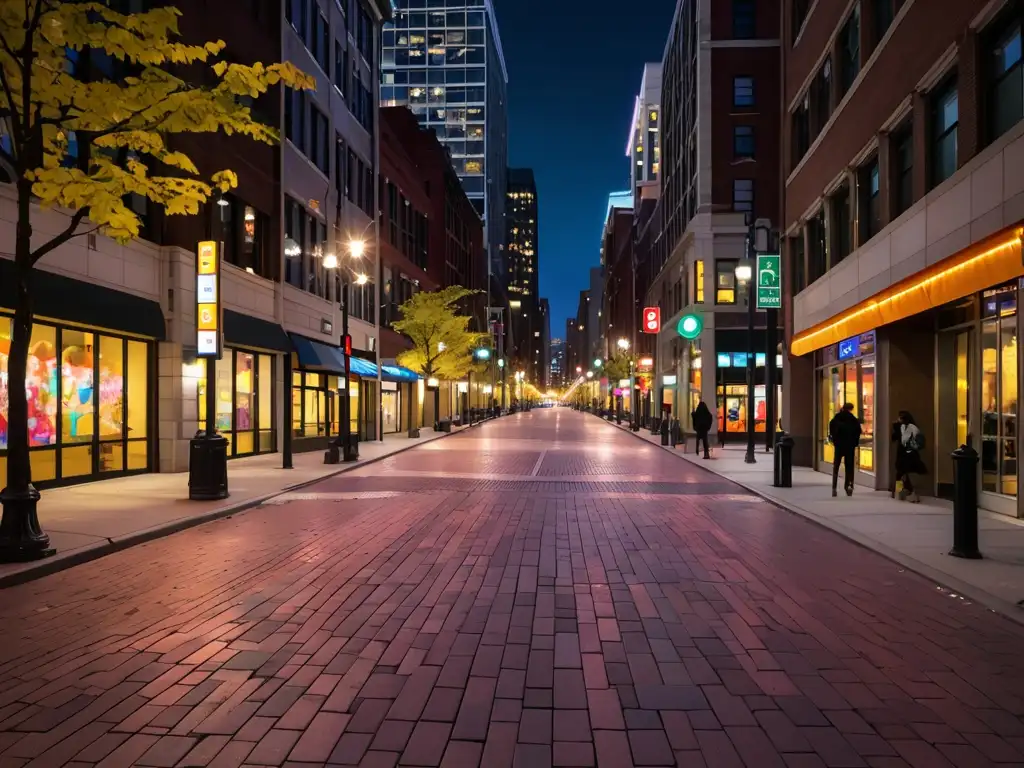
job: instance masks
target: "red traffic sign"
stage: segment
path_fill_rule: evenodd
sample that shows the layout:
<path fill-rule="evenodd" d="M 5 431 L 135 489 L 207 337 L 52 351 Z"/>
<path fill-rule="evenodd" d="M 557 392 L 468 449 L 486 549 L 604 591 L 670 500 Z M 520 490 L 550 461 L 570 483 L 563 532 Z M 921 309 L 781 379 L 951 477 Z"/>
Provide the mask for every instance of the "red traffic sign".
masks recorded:
<path fill-rule="evenodd" d="M 643 333 L 654 334 L 659 333 L 661 329 L 661 316 L 659 307 L 646 307 L 643 311 Z"/>
<path fill-rule="evenodd" d="M 351 335 L 344 335 L 342 338 L 344 351 L 347 356 L 351 356 L 352 352 L 352 340 Z"/>

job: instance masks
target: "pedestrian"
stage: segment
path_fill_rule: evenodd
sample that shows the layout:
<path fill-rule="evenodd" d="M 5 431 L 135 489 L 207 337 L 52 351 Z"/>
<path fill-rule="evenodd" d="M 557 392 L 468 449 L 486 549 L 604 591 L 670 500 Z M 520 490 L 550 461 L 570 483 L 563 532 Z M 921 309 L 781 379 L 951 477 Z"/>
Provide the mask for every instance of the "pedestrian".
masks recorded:
<path fill-rule="evenodd" d="M 845 464 L 845 477 L 844 488 L 847 495 L 852 497 L 854 486 L 854 464 L 855 452 L 859 445 L 862 429 L 859 419 L 853 413 L 854 407 L 852 403 L 846 403 L 840 411 L 834 416 L 829 425 L 829 435 L 834 448 L 832 483 L 832 496 L 836 498 L 839 471 L 841 462 Z"/>
<path fill-rule="evenodd" d="M 704 459 L 710 459 L 708 435 L 713 424 L 713 415 L 702 398 L 691 415 L 693 427 L 696 433 L 696 452 L 699 453 L 702 440 L 704 447 Z"/>
<path fill-rule="evenodd" d="M 896 477 L 903 483 L 899 495 L 901 501 L 906 500 L 912 503 L 920 503 L 920 499 L 915 489 L 911 475 L 916 474 L 923 475 L 928 473 L 920 454 L 925 445 L 925 438 L 923 433 L 917 425 L 912 415 L 907 411 L 899 411 L 899 421 L 893 425 L 893 435 L 896 446 Z"/>

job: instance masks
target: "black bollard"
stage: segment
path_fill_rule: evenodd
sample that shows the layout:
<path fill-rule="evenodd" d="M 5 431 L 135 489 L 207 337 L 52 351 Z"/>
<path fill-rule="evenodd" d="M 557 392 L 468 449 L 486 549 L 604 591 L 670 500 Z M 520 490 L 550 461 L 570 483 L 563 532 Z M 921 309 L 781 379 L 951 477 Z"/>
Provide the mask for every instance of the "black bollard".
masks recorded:
<path fill-rule="evenodd" d="M 954 464 L 953 548 L 948 552 L 951 556 L 968 559 L 982 559 L 978 546 L 978 509 L 977 486 L 977 468 L 979 461 L 979 454 L 969 445 L 963 445 L 951 454 Z"/>
<path fill-rule="evenodd" d="M 777 437 L 774 454 L 773 486 L 781 488 L 792 488 L 792 455 L 794 440 L 784 432 L 780 432 Z"/>

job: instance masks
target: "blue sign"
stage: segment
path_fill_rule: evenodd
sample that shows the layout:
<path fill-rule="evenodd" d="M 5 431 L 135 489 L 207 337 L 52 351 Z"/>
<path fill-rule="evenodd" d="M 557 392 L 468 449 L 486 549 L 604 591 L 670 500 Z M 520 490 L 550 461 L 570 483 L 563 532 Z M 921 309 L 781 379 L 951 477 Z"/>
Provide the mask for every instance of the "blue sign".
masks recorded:
<path fill-rule="evenodd" d="M 838 346 L 838 360 L 846 360 L 856 357 L 859 353 L 859 337 L 854 337 L 840 342 Z"/>
<path fill-rule="evenodd" d="M 756 367 L 765 367 L 766 363 L 766 353 L 756 353 L 755 362 Z"/>
<path fill-rule="evenodd" d="M 726 368 L 730 367 L 730 355 L 727 353 L 717 353 L 717 366 L 720 368 Z"/>
<path fill-rule="evenodd" d="M 747 353 L 737 353 L 733 352 L 732 355 L 732 366 L 735 367 L 745 368 L 747 364 L 748 357 Z"/>

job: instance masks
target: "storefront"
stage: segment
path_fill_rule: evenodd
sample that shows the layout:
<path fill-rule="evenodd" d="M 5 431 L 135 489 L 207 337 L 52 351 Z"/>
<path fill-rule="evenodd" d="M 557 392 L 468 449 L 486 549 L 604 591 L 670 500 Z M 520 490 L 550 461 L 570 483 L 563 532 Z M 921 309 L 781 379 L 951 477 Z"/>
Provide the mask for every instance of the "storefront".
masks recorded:
<path fill-rule="evenodd" d="M 860 446 L 856 456 L 858 471 L 871 474 L 875 472 L 875 433 L 876 335 L 873 330 L 815 352 L 819 399 L 817 439 L 820 468 L 831 473 L 834 456 L 834 447 L 829 439 L 829 422 L 847 404 L 853 404 L 853 413 L 861 420 L 862 430 Z"/>
<path fill-rule="evenodd" d="M 25 385 L 28 398 L 29 446 L 33 482 L 42 487 L 67 484 L 150 471 L 155 464 L 155 341 L 163 336 L 164 322 L 159 305 L 146 299 L 37 270 L 35 277 L 37 318 L 34 323 L 29 346 Z M 0 485 L 6 480 L 9 431 L 8 416 L 10 391 L 9 366 L 12 318 L 7 309 L 13 302 L 13 280 L 9 262 L 0 261 Z"/>
<path fill-rule="evenodd" d="M 716 402 L 719 438 L 721 442 L 740 439 L 747 432 L 748 402 L 747 367 L 750 353 L 742 352 L 718 352 L 716 356 Z M 766 379 L 766 353 L 758 352 L 755 356 L 754 406 L 754 428 L 756 433 L 765 433 L 768 409 Z M 779 406 L 781 402 L 781 360 L 776 357 L 777 381 L 775 385 L 776 415 L 781 421 Z"/>
<path fill-rule="evenodd" d="M 215 423 L 217 431 L 228 440 L 228 457 L 233 458 L 277 451 L 277 438 L 275 426 L 276 380 L 276 356 L 272 354 L 226 347 L 223 358 L 217 362 L 215 371 L 216 389 Z M 206 421 L 206 371 L 205 360 L 199 360 L 194 363 L 198 380 L 197 388 L 199 425 L 201 429 Z"/>

